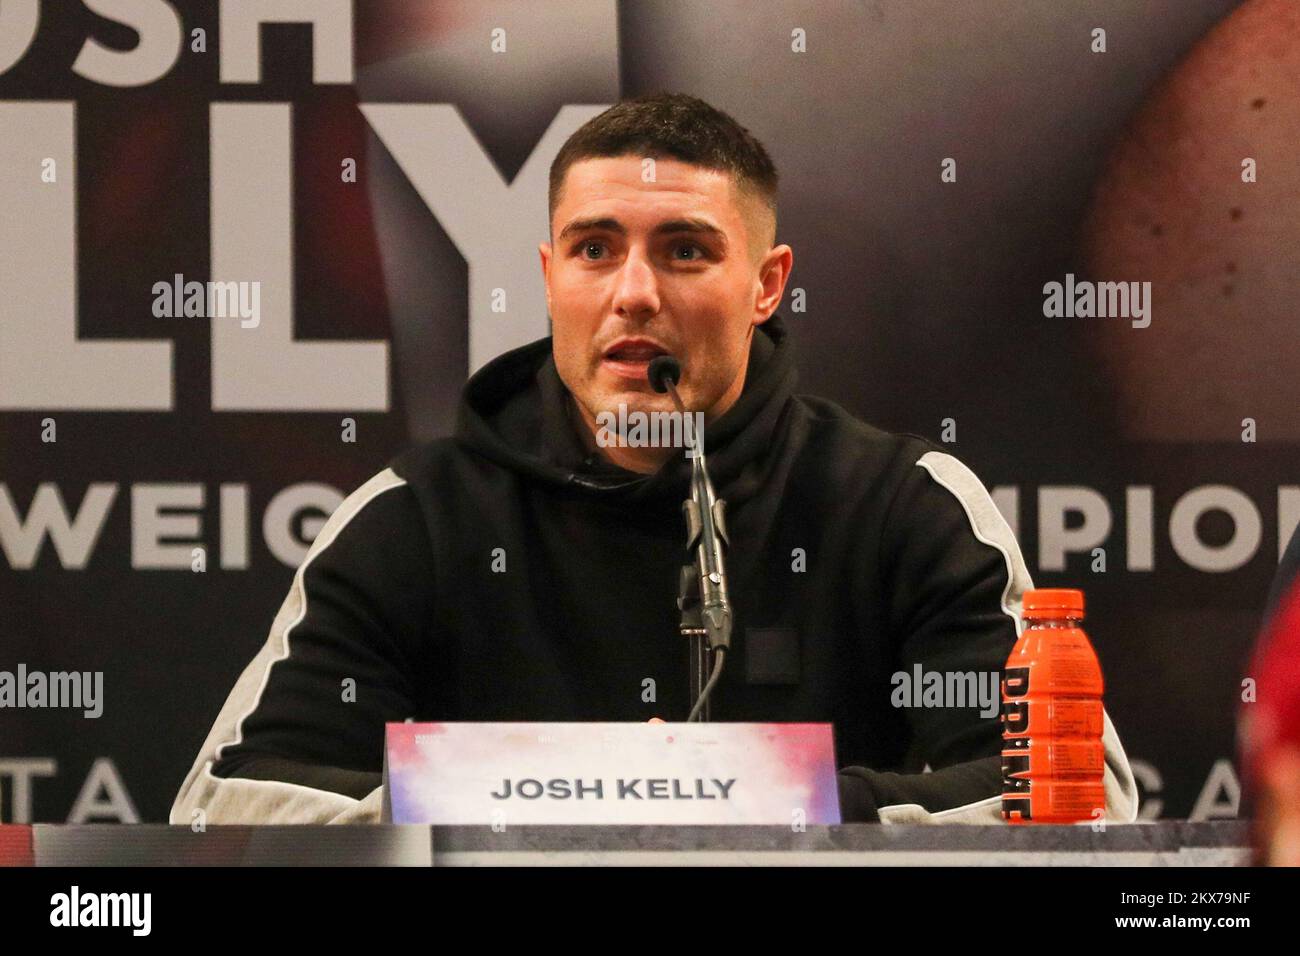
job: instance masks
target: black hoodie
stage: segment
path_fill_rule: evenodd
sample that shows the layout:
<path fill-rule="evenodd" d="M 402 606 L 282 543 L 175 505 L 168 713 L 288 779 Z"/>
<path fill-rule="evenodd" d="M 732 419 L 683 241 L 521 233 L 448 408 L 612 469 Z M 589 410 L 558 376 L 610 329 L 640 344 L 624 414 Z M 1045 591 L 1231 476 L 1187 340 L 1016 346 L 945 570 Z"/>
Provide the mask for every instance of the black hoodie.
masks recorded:
<path fill-rule="evenodd" d="M 411 449 L 347 499 L 317 536 L 264 646 L 233 690 L 173 807 L 172 822 L 189 822 L 196 807 L 219 821 L 273 822 L 376 819 L 385 721 L 682 721 L 689 711 L 686 653 L 675 606 L 679 569 L 687 559 L 681 503 L 689 494 L 690 461 L 676 454 L 653 476 L 625 471 L 586 451 L 546 339 L 504 354 L 473 376 L 466 386 L 456 435 Z M 999 821 L 1000 723 L 982 705 L 918 707 L 902 686 L 923 674 L 999 675 L 1019 631 L 1021 593 L 1032 585 L 1011 532 L 978 479 L 952 455 L 921 438 L 883 433 L 822 398 L 793 394 L 796 372 L 785 325 L 775 315 L 754 334 L 745 387 L 736 403 L 705 431 L 708 466 L 719 496 L 726 500 L 731 545 L 727 560 L 735 624 L 728 662 L 710 703 L 713 721 L 831 722 L 834 726 L 844 820 Z M 1106 718 L 1108 816 L 1131 820 L 1136 806 L 1131 771 Z"/>

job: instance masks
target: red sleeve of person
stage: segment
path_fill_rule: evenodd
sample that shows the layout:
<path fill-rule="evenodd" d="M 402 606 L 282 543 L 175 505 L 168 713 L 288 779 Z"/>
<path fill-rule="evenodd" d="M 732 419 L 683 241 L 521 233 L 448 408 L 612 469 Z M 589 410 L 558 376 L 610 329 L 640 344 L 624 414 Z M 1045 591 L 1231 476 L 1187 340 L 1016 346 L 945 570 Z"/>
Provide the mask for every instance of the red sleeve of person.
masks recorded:
<path fill-rule="evenodd" d="M 1255 685 L 1244 682 L 1239 741 L 1247 803 L 1255 808 L 1252 819 L 1261 864 L 1300 866 L 1300 530 L 1296 531 L 1286 552 L 1271 596 L 1266 621 L 1245 677 Z"/>

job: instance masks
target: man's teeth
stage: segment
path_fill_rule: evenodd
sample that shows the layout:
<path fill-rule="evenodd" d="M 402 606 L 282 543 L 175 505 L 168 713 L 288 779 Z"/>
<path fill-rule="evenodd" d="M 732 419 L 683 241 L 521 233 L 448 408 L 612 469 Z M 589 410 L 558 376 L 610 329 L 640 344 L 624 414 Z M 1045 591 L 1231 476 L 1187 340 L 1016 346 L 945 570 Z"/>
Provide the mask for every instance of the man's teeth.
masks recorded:
<path fill-rule="evenodd" d="M 654 358 L 659 353 L 655 350 L 651 349 L 623 349 L 612 352 L 610 357 L 616 360 L 629 361 L 647 361 Z"/>

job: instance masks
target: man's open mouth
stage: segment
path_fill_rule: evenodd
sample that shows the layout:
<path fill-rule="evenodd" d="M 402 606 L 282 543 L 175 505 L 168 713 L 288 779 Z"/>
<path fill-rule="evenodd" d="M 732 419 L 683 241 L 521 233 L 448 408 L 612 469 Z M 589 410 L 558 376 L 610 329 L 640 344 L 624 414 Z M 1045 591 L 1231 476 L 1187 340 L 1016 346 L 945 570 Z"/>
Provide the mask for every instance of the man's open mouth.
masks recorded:
<path fill-rule="evenodd" d="M 604 362 L 616 365 L 627 365 L 627 367 L 638 367 L 649 364 L 656 356 L 668 354 L 668 350 L 657 342 L 652 342 L 644 338 L 634 338 L 632 339 L 620 339 L 604 352 Z"/>

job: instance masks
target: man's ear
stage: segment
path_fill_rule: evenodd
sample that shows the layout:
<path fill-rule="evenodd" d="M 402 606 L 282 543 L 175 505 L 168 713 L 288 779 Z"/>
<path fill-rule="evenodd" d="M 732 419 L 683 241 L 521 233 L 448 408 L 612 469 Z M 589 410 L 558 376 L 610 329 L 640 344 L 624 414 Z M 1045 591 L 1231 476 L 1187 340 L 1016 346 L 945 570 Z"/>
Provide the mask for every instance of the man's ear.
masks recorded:
<path fill-rule="evenodd" d="M 546 295 L 548 316 L 550 312 L 550 301 L 549 272 L 551 253 L 551 246 L 547 241 L 539 244 L 538 248 L 543 275 L 544 285 L 544 290 Z"/>
<path fill-rule="evenodd" d="M 758 296 L 755 303 L 756 316 L 762 317 L 753 324 L 758 325 L 766 321 L 776 309 L 783 296 L 793 263 L 793 255 L 791 247 L 783 244 L 774 247 L 765 254 L 760 264 L 758 275 Z"/>

